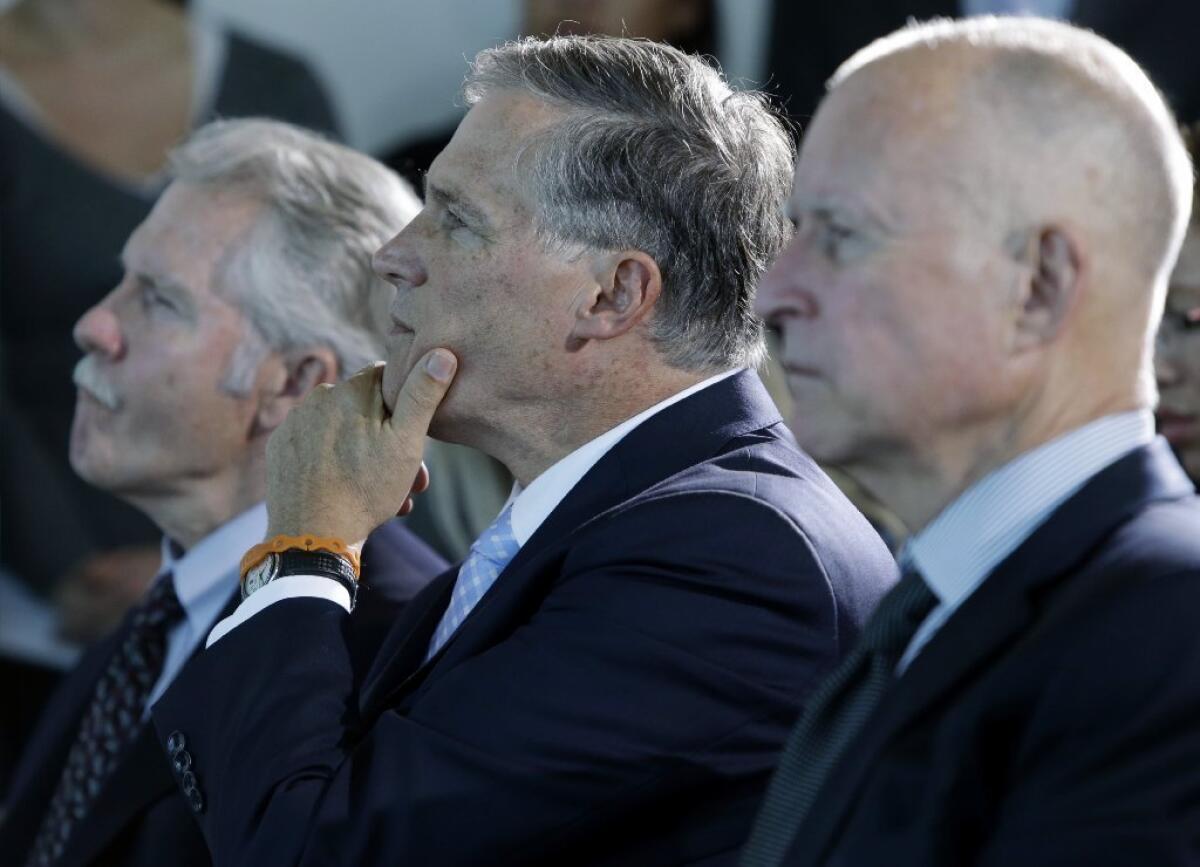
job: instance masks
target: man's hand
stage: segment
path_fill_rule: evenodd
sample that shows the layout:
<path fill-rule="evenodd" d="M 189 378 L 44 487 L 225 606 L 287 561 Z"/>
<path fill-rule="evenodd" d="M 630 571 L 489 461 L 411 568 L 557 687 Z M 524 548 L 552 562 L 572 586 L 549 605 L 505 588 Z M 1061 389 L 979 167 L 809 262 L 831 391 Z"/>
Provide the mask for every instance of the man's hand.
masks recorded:
<path fill-rule="evenodd" d="M 457 361 L 449 351 L 437 348 L 426 354 L 409 374 L 395 402 L 395 411 L 389 416 L 381 392 L 383 363 L 364 369 L 340 385 L 319 385 L 273 434 L 268 443 L 268 536 L 308 534 L 336 538 L 359 548 L 371 531 L 393 516 L 411 511 L 411 495 L 427 488 L 430 479 L 421 461 L 427 429 L 455 374 Z"/>

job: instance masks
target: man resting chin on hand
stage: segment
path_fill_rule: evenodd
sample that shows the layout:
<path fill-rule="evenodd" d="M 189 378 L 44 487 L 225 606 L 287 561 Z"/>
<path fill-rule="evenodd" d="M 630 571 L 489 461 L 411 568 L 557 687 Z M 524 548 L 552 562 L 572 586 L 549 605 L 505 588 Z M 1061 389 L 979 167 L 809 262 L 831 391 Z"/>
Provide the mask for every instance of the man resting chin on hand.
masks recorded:
<path fill-rule="evenodd" d="M 812 683 L 840 660 L 873 605 L 894 579 L 894 564 L 878 535 L 795 443 L 753 369 L 763 354 L 762 325 L 752 314 L 753 286 L 791 232 L 781 213 L 792 169 L 790 139 L 758 95 L 735 92 L 705 62 L 662 45 L 625 39 L 566 37 L 513 43 L 479 54 L 467 83 L 470 111 L 427 175 L 425 209 L 374 256 L 376 271 L 395 286 L 386 367 L 368 369 L 342 385 L 317 390 L 272 438 L 269 454 L 269 539 L 243 560 L 249 597 L 212 635 L 195 673 L 180 679 L 154 709 L 155 724 L 218 864 L 731 864 L 788 730 Z M 510 500 L 460 564 L 433 581 L 401 614 L 359 689 L 346 648 L 357 544 L 422 486 L 421 445 L 426 433 L 491 454 L 517 479 Z"/>

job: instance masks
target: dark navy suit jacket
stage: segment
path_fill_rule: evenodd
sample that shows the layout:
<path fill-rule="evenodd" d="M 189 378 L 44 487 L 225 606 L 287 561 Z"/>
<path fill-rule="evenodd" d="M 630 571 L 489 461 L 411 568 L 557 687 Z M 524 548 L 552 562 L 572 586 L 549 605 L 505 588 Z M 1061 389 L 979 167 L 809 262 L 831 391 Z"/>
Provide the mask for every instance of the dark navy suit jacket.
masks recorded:
<path fill-rule="evenodd" d="M 1160 440 L 1110 465 L 1064 504 L 965 601 L 902 675 L 826 784 L 797 835 L 786 865 L 1035 867 L 1195 865 L 1200 860 L 1200 500 L 1164 442 Z"/>
<path fill-rule="evenodd" d="M 587 473 L 527 542 L 442 651 L 423 665 L 429 639 L 444 611 L 456 576 L 449 570 L 416 598 L 392 631 L 361 692 L 355 692 L 345 648 L 345 612 L 328 601 L 291 599 L 273 604 L 212 645 L 153 709 L 161 743 L 184 744 L 206 805 L 198 818 L 218 864 L 641 864 L 728 863 L 735 857 L 782 742 L 809 689 L 852 645 L 861 623 L 894 578 L 894 564 L 877 535 L 821 471 L 798 450 L 756 375 L 743 372 L 688 397 L 637 426 Z"/>
<path fill-rule="evenodd" d="M 207 847 L 148 723 L 99 795 L 98 806 L 78 825 L 60 862 L 61 867 L 89 864 L 122 865 L 210 865 Z M 67 754 L 97 682 L 128 626 L 123 626 L 89 652 L 66 679 L 43 714 L 18 767 L 7 804 L 8 816 L 0 825 L 0 866 L 23 864 L 57 783 Z M 354 665 L 365 672 L 383 634 L 394 623 L 402 606 L 446 566 L 444 561 L 399 522 L 390 522 L 373 533 L 363 551 L 364 583 L 354 615 Z M 234 592 L 224 614 L 231 613 L 237 602 Z M 185 674 L 196 662 L 195 655 L 180 673 Z"/>

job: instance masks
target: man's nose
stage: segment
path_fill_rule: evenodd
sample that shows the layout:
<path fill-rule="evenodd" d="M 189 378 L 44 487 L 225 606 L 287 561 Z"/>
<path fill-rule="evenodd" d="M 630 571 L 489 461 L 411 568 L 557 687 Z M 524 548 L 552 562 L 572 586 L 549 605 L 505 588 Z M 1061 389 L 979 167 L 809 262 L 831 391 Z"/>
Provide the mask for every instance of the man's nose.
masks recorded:
<path fill-rule="evenodd" d="M 372 267 L 378 276 L 399 288 L 411 288 L 423 284 L 428 277 L 413 247 L 406 228 L 384 244 L 372 257 Z"/>
<path fill-rule="evenodd" d="M 760 281 L 755 300 L 755 310 L 760 317 L 769 321 L 789 316 L 814 320 L 820 313 L 820 305 L 816 296 L 804 283 L 795 252 L 790 246 L 776 261 Z"/>
<path fill-rule="evenodd" d="M 126 350 L 120 322 L 117 315 L 103 302 L 88 310 L 77 322 L 73 330 L 73 337 L 78 347 L 86 353 L 97 353 L 111 360 L 119 360 Z"/>

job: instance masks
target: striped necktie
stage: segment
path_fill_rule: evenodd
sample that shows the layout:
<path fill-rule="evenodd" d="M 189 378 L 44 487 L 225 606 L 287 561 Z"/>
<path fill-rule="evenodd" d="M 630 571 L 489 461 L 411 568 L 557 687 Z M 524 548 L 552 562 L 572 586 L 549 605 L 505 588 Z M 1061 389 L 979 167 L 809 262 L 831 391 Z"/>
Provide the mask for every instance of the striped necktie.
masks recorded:
<path fill-rule="evenodd" d="M 442 648 L 519 550 L 520 545 L 512 531 L 510 504 L 470 547 L 467 557 L 460 568 L 450 602 L 432 637 L 425 659 L 429 660 Z"/>
<path fill-rule="evenodd" d="M 142 728 L 145 704 L 162 671 L 169 629 L 185 615 L 170 573 L 164 573 L 130 613 L 126 632 L 94 689 L 92 701 L 83 714 L 75 740 L 70 749 L 58 783 L 27 860 L 29 867 L 51 865 L 60 859 L 75 828 L 94 807 L 105 784 Z"/>
<path fill-rule="evenodd" d="M 891 682 L 898 662 L 922 621 L 938 601 L 918 572 L 908 572 L 884 597 L 867 623 L 857 645 L 815 691 L 795 728 L 790 735 L 740 861 L 741 867 L 773 867 L 780 864 L 822 786 L 846 748 L 862 730 Z"/>

